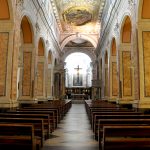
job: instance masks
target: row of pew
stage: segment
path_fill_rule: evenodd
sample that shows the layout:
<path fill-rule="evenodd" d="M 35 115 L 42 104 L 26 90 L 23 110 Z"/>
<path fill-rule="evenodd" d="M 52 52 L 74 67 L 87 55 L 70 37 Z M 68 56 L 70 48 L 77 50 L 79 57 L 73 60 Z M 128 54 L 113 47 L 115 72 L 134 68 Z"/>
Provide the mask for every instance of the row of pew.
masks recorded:
<path fill-rule="evenodd" d="M 93 131 L 95 140 L 99 141 L 99 149 L 102 150 L 131 150 L 135 149 L 136 150 L 146 150 L 150 149 L 150 114 L 144 114 L 144 112 L 140 111 L 136 111 L 135 109 L 122 107 L 121 105 L 114 104 L 107 101 L 99 100 L 85 100 L 85 107 L 90 121 L 91 127 Z"/>
<path fill-rule="evenodd" d="M 1 113 L 0 114 L 0 148 L 20 150 L 40 150 L 44 145 L 44 141 L 49 138 L 56 128 L 57 128 L 58 124 L 70 108 L 72 104 L 70 100 L 51 100 L 53 101 L 48 101 L 43 103 L 31 104 L 27 106 L 21 106 L 14 109 L 10 109 L 5 112 Z"/>

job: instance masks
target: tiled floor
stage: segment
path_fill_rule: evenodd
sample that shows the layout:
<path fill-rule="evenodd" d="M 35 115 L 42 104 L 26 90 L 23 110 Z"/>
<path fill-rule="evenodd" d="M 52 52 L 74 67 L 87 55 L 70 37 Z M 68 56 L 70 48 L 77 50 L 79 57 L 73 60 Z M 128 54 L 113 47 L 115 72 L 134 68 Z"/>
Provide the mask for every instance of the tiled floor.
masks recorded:
<path fill-rule="evenodd" d="M 90 125 L 85 109 L 84 104 L 72 104 L 72 106 L 64 118 L 60 123 L 58 126 L 58 128 L 53 134 L 50 139 L 46 140 L 44 146 L 45 147 L 41 150 L 98 150 L 98 142 L 94 140 L 94 136 L 92 131 Z"/>

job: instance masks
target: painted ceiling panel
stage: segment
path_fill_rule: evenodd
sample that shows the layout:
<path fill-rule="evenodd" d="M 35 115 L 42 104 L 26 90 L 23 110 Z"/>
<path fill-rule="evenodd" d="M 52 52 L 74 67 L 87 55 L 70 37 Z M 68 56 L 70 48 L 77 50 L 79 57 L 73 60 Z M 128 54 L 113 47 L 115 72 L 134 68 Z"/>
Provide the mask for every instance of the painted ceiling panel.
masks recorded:
<path fill-rule="evenodd" d="M 83 33 L 99 33 L 100 29 L 99 17 L 100 5 L 100 1 L 102 0 L 53 0 L 55 4 L 57 11 L 58 14 L 56 15 L 58 16 L 61 28 L 61 32 L 64 33 L 74 33 L 78 32 Z"/>

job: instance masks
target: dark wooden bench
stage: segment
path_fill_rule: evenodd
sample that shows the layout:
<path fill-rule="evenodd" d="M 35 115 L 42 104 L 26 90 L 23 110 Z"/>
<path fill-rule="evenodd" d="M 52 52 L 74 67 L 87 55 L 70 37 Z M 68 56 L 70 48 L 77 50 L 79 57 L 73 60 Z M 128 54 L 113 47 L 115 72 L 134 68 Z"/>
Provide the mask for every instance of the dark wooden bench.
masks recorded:
<path fill-rule="evenodd" d="M 137 150 L 149 150 L 150 148 L 150 126 L 104 126 L 103 129 L 103 136 L 101 144 L 102 150 Z"/>
<path fill-rule="evenodd" d="M 27 107 L 23 108 L 18 108 L 17 111 L 38 111 L 49 112 L 51 125 L 52 126 L 54 127 L 55 130 L 57 127 L 57 125 L 60 120 L 59 119 L 59 114 L 58 109 L 53 109 L 42 107 L 44 108 L 30 107 Z"/>
<path fill-rule="evenodd" d="M 34 134 L 34 126 L 33 124 L 29 124 L 13 123 L 0 123 L 0 147 L 1 149 L 5 149 L 26 150 L 38 150 L 37 147 L 37 139 L 35 135 Z"/>
<path fill-rule="evenodd" d="M 121 112 L 119 111 L 123 112 L 127 111 L 128 112 L 135 112 L 135 109 L 132 108 L 128 109 L 130 108 L 125 108 L 119 105 L 113 104 L 106 102 L 100 101 L 96 101 L 96 103 L 93 102 L 92 104 L 86 104 L 86 101 L 85 104 L 87 111 L 89 119 L 92 125 L 93 113 L 98 112 L 111 112 L 109 111 L 114 112 L 118 111 Z M 139 112 L 137 113 L 141 113 L 143 112 Z"/>
<path fill-rule="evenodd" d="M 106 113 L 97 115 L 99 114 L 94 115 L 93 124 L 93 129 L 92 127 L 93 131 L 94 132 L 95 132 L 98 126 L 98 120 L 101 119 L 114 119 L 112 118 L 117 119 L 128 119 L 132 118 L 137 119 L 135 118 L 140 119 L 140 118 L 143 119 L 145 118 L 150 119 L 150 115 L 138 114 L 134 113 L 136 114 L 132 113 L 116 113 L 104 114 Z"/>
<path fill-rule="evenodd" d="M 112 112 L 129 112 L 141 114 L 141 112 L 136 112 L 133 110 L 125 109 L 119 108 L 121 109 L 115 108 L 111 108 L 113 109 L 108 108 L 110 109 L 106 108 L 108 109 L 104 109 L 100 108 L 102 109 L 91 109 L 90 112 L 89 120 L 90 118 L 91 125 L 93 125 L 93 121 L 94 115 L 100 113 L 98 114 L 105 112 L 109 112 L 107 113 Z"/>
<path fill-rule="evenodd" d="M 119 111 L 113 112 L 115 111 L 112 111 L 108 112 L 97 112 L 93 113 L 92 123 L 91 127 L 92 126 L 93 131 L 94 133 L 97 128 L 98 124 L 98 119 L 103 118 L 109 118 L 109 116 L 113 118 L 118 118 L 116 117 L 121 118 L 121 116 L 123 116 L 127 118 L 129 117 L 127 116 L 143 115 L 141 113 L 135 112 L 129 112 L 131 111 L 128 112 L 124 111 L 126 112 Z"/>
<path fill-rule="evenodd" d="M 18 108 L 19 110 L 24 109 L 42 109 L 43 110 L 48 109 L 55 112 L 54 113 L 54 114 L 56 118 L 57 123 L 60 122 L 60 121 L 62 118 L 63 111 L 61 107 L 53 104 L 54 105 L 46 104 L 33 104 L 31 105 L 26 107 L 20 108 Z"/>
<path fill-rule="evenodd" d="M 99 109 L 115 109 L 122 108 L 117 105 L 108 103 L 109 102 L 101 102 L 93 104 L 87 104 L 85 101 L 85 105 L 86 111 L 90 119 L 91 111 L 92 110 L 96 109 L 94 110 Z"/>
<path fill-rule="evenodd" d="M 106 126 L 115 126 L 119 125 L 121 126 L 132 125 L 136 126 L 134 125 L 150 125 L 150 119 L 139 119 L 135 118 L 137 119 L 99 119 L 98 134 L 98 139 L 99 143 L 101 142 L 103 134 L 103 127 Z"/>
<path fill-rule="evenodd" d="M 47 136 L 47 132 L 45 133 L 44 126 L 44 122 L 43 119 L 31 118 L 7 118 L 9 117 L 5 118 L 0 117 L 0 124 L 3 123 L 14 123 L 14 124 L 18 123 L 29 124 L 33 124 L 34 126 L 34 135 L 42 142 L 39 142 L 39 146 L 43 147 L 45 138 L 45 134 L 46 134 Z"/>
<path fill-rule="evenodd" d="M 49 138 L 50 136 L 49 130 L 50 126 L 50 124 L 49 115 L 45 114 L 26 114 L 12 113 L 0 113 L 0 118 L 11 118 L 9 117 L 14 118 L 29 118 L 33 119 L 31 118 L 36 119 L 43 119 L 44 125 L 44 133 L 45 137 Z"/>
<path fill-rule="evenodd" d="M 10 114 L 37 114 L 38 115 L 38 114 L 41 115 L 41 114 L 44 114 L 44 115 L 50 115 L 51 116 L 54 113 L 50 111 L 37 111 L 35 110 L 35 111 L 30 111 L 29 109 L 28 111 L 24 111 L 24 110 L 16 111 L 16 110 L 12 110 L 7 112 L 7 113 L 10 113 Z M 50 125 L 49 124 L 45 124 L 45 128 L 47 128 L 49 133 L 51 133 L 52 130 L 53 130 L 53 127 L 55 126 L 54 123 L 52 122 L 52 125 L 51 122 L 49 122 L 50 123 Z M 50 121 L 52 121 L 50 120 Z"/>

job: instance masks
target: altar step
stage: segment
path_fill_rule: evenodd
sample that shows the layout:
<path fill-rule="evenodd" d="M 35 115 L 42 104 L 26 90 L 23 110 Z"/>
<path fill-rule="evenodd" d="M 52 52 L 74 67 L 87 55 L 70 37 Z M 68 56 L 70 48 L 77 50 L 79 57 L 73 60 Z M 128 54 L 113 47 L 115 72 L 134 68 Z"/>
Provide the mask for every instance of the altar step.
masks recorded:
<path fill-rule="evenodd" d="M 72 104 L 84 104 L 84 100 L 71 100 L 72 102 Z"/>

